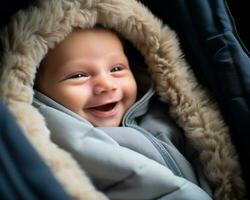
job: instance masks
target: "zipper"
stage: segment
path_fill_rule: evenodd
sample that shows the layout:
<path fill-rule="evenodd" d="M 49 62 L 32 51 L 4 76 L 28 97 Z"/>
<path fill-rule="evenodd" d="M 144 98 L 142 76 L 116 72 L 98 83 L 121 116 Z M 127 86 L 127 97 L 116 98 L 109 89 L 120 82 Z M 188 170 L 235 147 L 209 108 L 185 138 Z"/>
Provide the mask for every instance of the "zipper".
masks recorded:
<path fill-rule="evenodd" d="M 167 167 L 177 176 L 184 177 L 184 176 L 181 171 L 176 162 L 173 158 L 172 156 L 164 146 L 164 145 L 159 142 L 157 138 L 154 137 L 151 133 L 137 125 L 135 121 L 134 121 L 132 116 L 136 111 L 141 110 L 142 107 L 146 105 L 145 102 L 149 102 L 150 98 L 155 94 L 155 90 L 154 92 L 153 87 L 151 87 L 149 91 L 137 102 L 133 105 L 125 115 L 123 119 L 122 124 L 124 127 L 128 127 L 133 128 L 137 130 L 147 138 L 154 146 L 158 151 L 162 157 Z"/>
<path fill-rule="evenodd" d="M 129 121 L 129 118 L 130 120 L 132 114 L 136 112 L 136 111 L 141 109 L 141 107 L 145 106 L 145 102 L 148 102 L 151 97 L 155 94 L 155 92 L 152 86 L 147 93 L 138 101 L 130 108 L 124 116 L 122 121 L 122 125 L 125 126 L 127 124 L 134 124 L 133 121 Z"/>
<path fill-rule="evenodd" d="M 131 120 L 129 120 L 132 114 L 142 107 L 143 106 L 145 105 L 145 100 L 146 102 L 153 96 L 154 92 L 155 91 L 151 90 L 148 93 L 148 95 L 146 95 L 141 99 L 133 106 L 131 108 L 124 117 L 123 120 L 123 126 L 133 128 L 137 130 L 142 134 L 151 142 L 161 155 L 167 167 L 176 175 L 182 177 L 184 177 L 180 169 L 171 155 L 163 145 L 150 133 L 144 129 L 140 127 L 134 122 Z"/>
<path fill-rule="evenodd" d="M 144 129 L 136 125 L 134 125 L 130 124 L 132 125 L 127 125 L 127 127 L 133 128 L 137 130 L 141 133 L 151 142 L 161 155 L 162 156 L 164 161 L 165 161 L 166 166 L 177 176 L 181 177 L 185 177 L 184 176 L 172 156 L 163 145 L 159 142 L 157 138 L 156 138 L 150 133 Z"/>

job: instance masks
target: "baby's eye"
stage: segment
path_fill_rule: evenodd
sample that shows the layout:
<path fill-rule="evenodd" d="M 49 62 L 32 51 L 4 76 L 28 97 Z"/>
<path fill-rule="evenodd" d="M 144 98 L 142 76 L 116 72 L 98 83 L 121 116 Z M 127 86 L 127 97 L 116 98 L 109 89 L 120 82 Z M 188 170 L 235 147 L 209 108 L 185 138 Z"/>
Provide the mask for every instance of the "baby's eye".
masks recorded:
<path fill-rule="evenodd" d="M 111 72 L 115 72 L 123 70 L 123 67 L 121 66 L 114 66 L 111 70 Z"/>
<path fill-rule="evenodd" d="M 77 79 L 87 77 L 87 74 L 82 73 L 79 73 L 72 75 L 68 78 L 73 79 Z"/>

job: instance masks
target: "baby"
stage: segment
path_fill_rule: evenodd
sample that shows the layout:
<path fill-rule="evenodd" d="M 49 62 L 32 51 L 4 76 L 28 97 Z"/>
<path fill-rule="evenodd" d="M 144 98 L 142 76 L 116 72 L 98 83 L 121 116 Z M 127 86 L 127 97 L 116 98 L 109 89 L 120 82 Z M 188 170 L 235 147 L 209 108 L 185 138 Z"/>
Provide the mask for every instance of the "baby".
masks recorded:
<path fill-rule="evenodd" d="M 63 42 L 54 49 L 50 51 L 44 60 L 37 76 L 36 88 L 48 96 L 89 121 L 95 126 L 119 126 L 123 117 L 126 112 L 135 102 L 137 93 L 137 88 L 135 80 L 130 68 L 126 55 L 124 54 L 123 47 L 118 37 L 113 33 L 99 29 L 94 30 L 75 31 Z"/>
<path fill-rule="evenodd" d="M 70 152 L 89 175 L 97 188 L 103 191 L 110 199 L 179 199 L 206 200 L 211 199 L 207 193 L 212 194 L 210 189 L 200 170 L 196 160 L 190 161 L 196 165 L 194 167 L 180 152 L 187 145 L 180 129 L 163 110 L 167 110 L 166 105 L 159 101 L 154 89 L 150 87 L 143 97 L 138 98 L 138 92 L 142 86 L 136 81 L 123 46 L 122 40 L 115 32 L 99 27 L 88 29 L 76 29 L 63 41 L 48 53 L 42 62 L 37 74 L 35 82 L 36 91 L 34 104 L 45 117 L 48 126 L 51 132 L 52 139 L 60 146 Z"/>

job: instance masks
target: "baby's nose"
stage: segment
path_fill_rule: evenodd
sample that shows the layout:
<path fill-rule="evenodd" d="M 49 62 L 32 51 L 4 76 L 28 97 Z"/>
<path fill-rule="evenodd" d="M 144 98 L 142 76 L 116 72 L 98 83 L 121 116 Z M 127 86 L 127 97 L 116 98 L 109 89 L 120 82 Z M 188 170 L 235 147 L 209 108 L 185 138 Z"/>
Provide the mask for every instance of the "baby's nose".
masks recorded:
<path fill-rule="evenodd" d="M 116 88 L 116 84 L 115 81 L 111 78 L 113 77 L 104 76 L 100 76 L 96 82 L 94 89 L 94 93 L 98 95 L 100 95 L 100 94 L 116 90 L 117 86 Z"/>

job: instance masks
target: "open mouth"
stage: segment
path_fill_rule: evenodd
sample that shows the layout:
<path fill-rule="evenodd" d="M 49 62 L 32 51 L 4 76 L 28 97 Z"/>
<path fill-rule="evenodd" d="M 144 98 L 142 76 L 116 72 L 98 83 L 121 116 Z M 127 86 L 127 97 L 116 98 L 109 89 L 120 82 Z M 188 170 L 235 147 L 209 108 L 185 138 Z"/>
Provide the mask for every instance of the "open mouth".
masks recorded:
<path fill-rule="evenodd" d="M 112 102 L 114 103 L 110 103 L 94 107 L 89 108 L 88 111 L 93 115 L 96 117 L 101 118 L 109 118 L 115 116 L 117 113 L 117 107 L 116 109 L 118 102 Z"/>
<path fill-rule="evenodd" d="M 117 103 L 115 101 L 114 103 L 110 103 L 103 105 L 95 107 L 90 108 L 93 110 L 101 111 L 102 112 L 106 112 L 110 111 L 115 107 Z"/>

